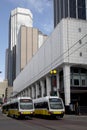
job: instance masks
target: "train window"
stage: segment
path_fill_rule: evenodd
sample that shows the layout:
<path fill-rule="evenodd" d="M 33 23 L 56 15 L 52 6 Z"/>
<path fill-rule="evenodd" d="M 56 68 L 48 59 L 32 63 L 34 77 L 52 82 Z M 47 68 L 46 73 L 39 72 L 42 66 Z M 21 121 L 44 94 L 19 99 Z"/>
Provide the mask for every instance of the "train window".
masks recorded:
<path fill-rule="evenodd" d="M 49 99 L 50 107 L 52 109 L 62 109 L 63 107 L 63 105 L 61 99 L 53 98 L 51 99 Z"/>
<path fill-rule="evenodd" d="M 20 102 L 20 108 L 23 109 L 27 109 L 25 110 L 29 109 L 33 109 L 33 103 L 32 102 L 30 103 L 26 103 L 22 102 L 21 104 Z"/>
<path fill-rule="evenodd" d="M 54 98 L 49 99 L 50 102 L 57 102 L 61 99 Z"/>
<path fill-rule="evenodd" d="M 37 108 L 44 108 L 48 109 L 48 103 L 46 102 L 41 102 L 37 103 L 34 103 L 34 107 Z"/>
<path fill-rule="evenodd" d="M 49 109 L 48 104 L 48 102 L 44 102 L 43 106 L 45 107 L 43 108 Z"/>
<path fill-rule="evenodd" d="M 34 107 L 37 108 L 37 103 L 34 103 Z"/>
<path fill-rule="evenodd" d="M 18 103 L 14 103 L 14 108 L 18 109 Z"/>
<path fill-rule="evenodd" d="M 20 99 L 20 102 L 25 102 L 23 103 L 32 102 L 32 100 L 30 99 Z"/>

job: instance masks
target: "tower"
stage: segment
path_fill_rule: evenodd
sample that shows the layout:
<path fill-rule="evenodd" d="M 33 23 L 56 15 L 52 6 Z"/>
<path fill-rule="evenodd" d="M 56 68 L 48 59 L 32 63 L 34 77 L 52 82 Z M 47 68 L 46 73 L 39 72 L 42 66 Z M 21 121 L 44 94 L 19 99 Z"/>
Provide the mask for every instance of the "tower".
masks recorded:
<path fill-rule="evenodd" d="M 33 25 L 33 17 L 31 12 L 30 11 L 30 10 L 22 8 L 17 8 L 13 10 L 12 10 L 10 15 L 9 24 L 9 45 L 8 49 L 9 47 L 8 62 L 8 84 L 11 85 L 13 84 L 13 80 L 15 79 L 16 75 L 16 57 L 17 55 L 16 48 L 18 45 L 18 35 L 21 25 L 24 25 L 28 27 L 32 27 Z"/>
<path fill-rule="evenodd" d="M 86 0 L 54 0 L 54 27 L 56 27 L 56 26 L 62 19 L 63 18 L 72 18 L 81 19 L 85 19 L 86 21 Z"/>

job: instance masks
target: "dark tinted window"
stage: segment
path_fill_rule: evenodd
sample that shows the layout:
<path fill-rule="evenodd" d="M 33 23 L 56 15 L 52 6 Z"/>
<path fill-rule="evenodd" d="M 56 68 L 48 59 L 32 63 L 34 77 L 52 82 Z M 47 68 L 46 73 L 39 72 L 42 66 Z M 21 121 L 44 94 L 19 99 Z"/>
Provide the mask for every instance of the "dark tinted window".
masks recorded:
<path fill-rule="evenodd" d="M 86 72 L 87 74 L 87 70 L 83 68 L 81 68 L 81 73 L 85 74 Z"/>
<path fill-rule="evenodd" d="M 86 9 L 85 0 L 77 0 L 78 10 L 78 18 L 82 19 L 86 19 Z"/>
<path fill-rule="evenodd" d="M 85 86 L 86 84 L 86 83 L 85 79 L 82 79 L 82 85 Z"/>
<path fill-rule="evenodd" d="M 54 0 L 54 27 L 56 27 L 56 26 L 59 22 L 60 21 L 59 16 L 60 11 L 59 8 L 60 10 L 60 5 L 59 0 Z"/>
<path fill-rule="evenodd" d="M 79 85 L 79 80 L 78 79 L 74 79 L 74 85 Z"/>
<path fill-rule="evenodd" d="M 80 7 L 84 8 L 85 6 L 85 0 L 77 0 L 78 7 Z"/>
<path fill-rule="evenodd" d="M 70 8 L 70 17 L 75 18 L 76 18 L 76 0 L 70 0 L 70 4 L 69 2 L 70 6 L 69 5 Z"/>
<path fill-rule="evenodd" d="M 50 108 L 53 109 L 63 109 L 63 105 L 61 100 L 56 98 L 50 98 L 49 100 Z"/>
<path fill-rule="evenodd" d="M 20 102 L 24 103 L 28 103 L 33 101 L 30 99 L 20 99 Z"/>
<path fill-rule="evenodd" d="M 63 1 L 65 2 L 64 6 L 65 4 L 65 18 L 68 17 L 68 0 Z"/>
<path fill-rule="evenodd" d="M 63 8 L 64 10 L 63 5 L 63 0 L 61 0 L 60 3 L 61 9 L 60 7 L 61 11 L 61 20 L 63 17 Z"/>

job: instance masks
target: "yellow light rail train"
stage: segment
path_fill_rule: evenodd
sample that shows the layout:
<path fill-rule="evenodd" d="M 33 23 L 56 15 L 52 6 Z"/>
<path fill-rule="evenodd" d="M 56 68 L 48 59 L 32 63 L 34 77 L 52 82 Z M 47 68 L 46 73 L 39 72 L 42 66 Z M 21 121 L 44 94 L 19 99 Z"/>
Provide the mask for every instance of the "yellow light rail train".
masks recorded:
<path fill-rule="evenodd" d="M 45 116 L 46 118 L 46 116 L 58 118 L 63 118 L 65 111 L 64 105 L 62 99 L 56 96 L 48 96 L 44 97 L 36 99 L 33 100 L 34 104 L 35 111 L 34 112 L 35 117 L 36 115 L 41 116 Z"/>
<path fill-rule="evenodd" d="M 3 104 L 2 108 L 2 112 L 8 115 L 9 116 L 17 118 L 19 118 L 32 117 L 33 115 L 34 109 L 33 100 L 29 97 L 19 97 L 15 99 L 13 99 L 10 101 L 4 104 Z"/>

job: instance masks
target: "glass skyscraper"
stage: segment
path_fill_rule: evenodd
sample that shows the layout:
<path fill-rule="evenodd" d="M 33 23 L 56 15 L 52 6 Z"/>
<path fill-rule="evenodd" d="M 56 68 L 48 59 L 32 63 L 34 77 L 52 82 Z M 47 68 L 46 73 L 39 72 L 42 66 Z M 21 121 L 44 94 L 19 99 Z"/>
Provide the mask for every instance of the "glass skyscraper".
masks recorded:
<path fill-rule="evenodd" d="M 56 25 L 60 22 L 62 18 L 68 18 L 66 17 L 71 18 L 82 19 L 86 20 L 86 0 L 54 0 L 54 27 L 56 27 Z"/>

